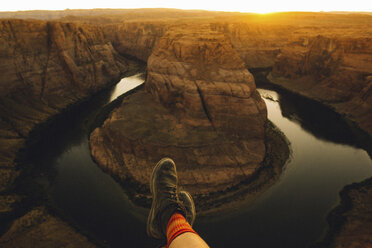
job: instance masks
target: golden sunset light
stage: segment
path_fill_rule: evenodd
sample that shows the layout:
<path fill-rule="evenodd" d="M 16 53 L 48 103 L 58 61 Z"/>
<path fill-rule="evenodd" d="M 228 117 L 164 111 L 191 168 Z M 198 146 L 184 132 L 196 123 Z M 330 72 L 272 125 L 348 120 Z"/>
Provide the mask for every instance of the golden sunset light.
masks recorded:
<path fill-rule="evenodd" d="M 121 8 L 125 9 L 140 8 L 166 8 L 189 9 L 195 9 L 219 11 L 247 12 L 262 13 L 290 11 L 368 11 L 372 11 L 372 2 L 363 0 L 347 1 L 324 1 L 320 0 L 308 1 L 295 1 L 291 0 L 277 1 L 273 0 L 251 1 L 231 0 L 233 1 L 199 1 L 195 0 L 185 1 L 162 0 L 158 1 L 147 0 L 141 1 L 119 1 L 115 0 L 101 1 L 96 0 L 90 1 L 76 1 L 72 0 L 60 1 L 49 1 L 41 0 L 31 1 L 5 1 L 1 4 L 0 11 L 35 10 L 51 10 L 78 9 L 107 8 Z"/>
<path fill-rule="evenodd" d="M 66 247 L 79 248 L 163 247 L 234 248 L 242 247 L 271 248 L 307 248 L 372 247 L 372 0 L 221 0 L 2 0 L 0 7 L 0 248 Z"/>

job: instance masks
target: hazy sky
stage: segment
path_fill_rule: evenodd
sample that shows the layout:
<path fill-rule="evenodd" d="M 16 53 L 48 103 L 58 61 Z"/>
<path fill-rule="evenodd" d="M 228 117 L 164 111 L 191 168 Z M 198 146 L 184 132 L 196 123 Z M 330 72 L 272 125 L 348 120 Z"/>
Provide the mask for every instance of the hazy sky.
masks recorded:
<path fill-rule="evenodd" d="M 194 0 L 161 0 L 157 1 L 151 0 L 92 0 L 88 1 L 82 0 L 2 0 L 0 6 L 0 11 L 29 10 L 39 9 L 48 10 L 62 10 L 67 8 L 74 9 L 109 8 L 150 8 L 163 7 L 168 8 L 191 9 L 217 10 L 224 11 L 256 12 L 261 13 L 280 11 L 365 11 L 372 12 L 372 0 L 284 0 L 226 0 L 222 1 L 216 0 L 212 1 Z"/>

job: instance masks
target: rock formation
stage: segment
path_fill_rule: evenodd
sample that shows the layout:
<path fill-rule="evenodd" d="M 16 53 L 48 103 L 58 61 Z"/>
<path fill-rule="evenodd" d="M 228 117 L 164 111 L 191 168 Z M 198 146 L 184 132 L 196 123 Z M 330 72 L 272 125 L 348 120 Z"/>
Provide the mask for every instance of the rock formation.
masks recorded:
<path fill-rule="evenodd" d="M 245 64 L 250 69 L 260 69 L 265 68 L 271 72 L 270 80 L 290 90 L 321 102 L 330 107 L 371 135 L 372 129 L 369 89 L 371 80 L 371 68 L 370 47 L 371 27 L 362 24 L 372 18 L 367 16 L 354 16 L 351 21 L 349 17 L 330 15 L 318 15 L 307 13 L 308 14 L 290 15 L 280 14 L 265 18 L 254 17 L 246 18 L 225 18 L 220 21 L 200 20 L 200 24 L 209 25 L 212 30 L 224 33 Z M 161 20 L 151 21 L 139 21 L 135 19 L 125 23 L 107 25 L 105 32 L 118 52 L 131 55 L 144 61 L 148 59 L 158 41 L 166 31 L 173 26 L 181 26 L 182 22 L 176 25 L 175 22 L 166 22 Z M 295 19 L 297 23 L 293 24 Z"/>
<path fill-rule="evenodd" d="M 162 37 L 169 25 L 169 23 L 162 21 L 145 21 L 139 22 L 134 21 L 132 22 L 127 22 L 123 23 L 106 25 L 104 29 L 105 36 L 110 40 L 112 44 L 116 51 L 123 55 L 129 55 L 145 62 L 147 62 L 147 60 L 151 54 L 154 47 L 159 39 Z"/>
<path fill-rule="evenodd" d="M 260 167 L 265 155 L 265 140 L 266 106 L 256 90 L 253 76 L 249 73 L 244 64 L 223 34 L 211 30 L 208 26 L 202 28 L 184 26 L 169 30 L 159 41 L 154 51 L 148 60 L 148 74 L 145 85 L 145 90 L 136 93 L 124 100 L 120 108 L 114 111 L 101 128 L 97 128 L 91 135 L 90 140 L 92 155 L 99 165 L 124 183 L 130 181 L 136 185 L 138 198 L 149 195 L 146 189 L 153 167 L 158 160 L 166 156 L 173 158 L 176 162 L 181 186 L 187 189 L 197 197 L 225 191 L 235 185 L 250 178 Z"/>
<path fill-rule="evenodd" d="M 154 163 L 164 156 L 171 156 L 176 160 L 185 187 L 200 196 L 210 192 L 224 191 L 239 182 L 250 178 L 259 170 L 265 151 L 263 123 L 266 119 L 264 107 L 256 92 L 252 77 L 243 67 L 254 68 L 265 68 L 272 72 L 269 77 L 272 82 L 328 105 L 371 135 L 372 131 L 371 102 L 372 69 L 371 58 L 372 17 L 365 15 L 343 15 L 304 13 L 286 13 L 270 15 L 193 13 L 180 14 L 181 11 L 158 11 L 153 16 L 144 10 L 127 11 L 121 16 L 121 10 L 100 10 L 104 13 L 115 13 L 111 16 L 95 17 L 99 11 L 76 11 L 73 15 L 91 15 L 85 18 L 66 17 L 62 20 L 50 22 L 40 21 L 0 20 L 0 213 L 9 213 L 20 197 L 6 191 L 20 172 L 15 163 L 16 156 L 30 134 L 40 123 L 44 123 L 70 105 L 93 94 L 117 79 L 127 68 L 126 54 L 144 61 L 149 60 L 146 91 L 141 91 L 124 100 L 122 106 L 111 115 L 102 128 L 95 130 L 91 138 L 92 153 L 100 165 L 125 183 L 133 183 L 138 191 L 133 197 L 142 198 L 147 192 L 145 186 Z M 16 15 L 8 12 L 4 15 L 43 18 L 55 18 L 73 13 L 67 10 L 60 13 L 21 12 Z M 197 23 L 197 28 L 186 27 L 185 23 Z M 355 198 L 364 197 L 363 192 L 355 193 Z M 368 204 L 364 201 L 355 201 L 355 205 Z M 354 241 L 360 237 L 354 232 Z M 192 186 L 200 183 L 198 188 Z"/>
<path fill-rule="evenodd" d="M 341 200 L 341 204 L 334 209 L 328 217 L 328 221 L 330 225 L 330 229 L 325 240 L 321 245 L 328 247 L 333 247 L 337 248 L 346 247 L 369 247 L 372 243 L 372 180 L 371 178 L 359 183 L 355 183 L 347 186 L 340 192 Z"/>
<path fill-rule="evenodd" d="M 55 247 L 83 247 L 92 248 L 96 247 L 94 244 L 90 243 L 88 239 L 80 234 L 66 223 L 58 218 L 51 215 L 43 208 L 36 208 L 34 209 L 15 221 L 10 228 L 0 239 L 0 246 L 4 248 L 19 247 L 38 247 L 42 248 Z"/>
<path fill-rule="evenodd" d="M 9 191 L 15 178 L 21 173 L 22 167 L 15 161 L 30 134 L 39 124 L 44 123 L 71 105 L 88 97 L 118 80 L 128 67 L 128 61 L 119 55 L 113 48 L 110 42 L 106 40 L 101 28 L 85 25 L 38 21 L 10 20 L 0 20 L 0 195 L 0 215 L 11 216 L 15 205 L 19 204 L 21 197 Z M 0 244 L 4 247 L 11 247 L 14 243 L 10 241 L 9 246 Z M 62 226 L 68 225 L 59 221 Z M 2 225 L 6 225 L 1 218 Z M 59 234 L 55 233 L 57 239 Z"/>
<path fill-rule="evenodd" d="M 233 47 L 238 53 L 241 58 L 249 69 L 264 68 L 268 68 L 273 67 L 277 56 L 280 52 L 280 49 L 288 43 L 288 37 L 295 29 L 294 27 L 270 25 L 266 25 L 254 23 L 240 22 L 233 21 L 231 22 L 223 23 L 219 22 L 211 23 L 211 29 L 224 33 L 229 39 Z"/>
<path fill-rule="evenodd" d="M 13 21 L 1 20 L 0 25 L 0 141 L 0 162 L 1 172 L 0 190 L 4 190 L 16 173 L 14 160 L 17 152 L 23 145 L 30 132 L 37 124 L 42 123 L 68 106 L 98 91 L 119 78 L 126 69 L 128 63 L 116 53 L 112 47 L 111 43 L 105 40 L 101 28 L 52 22 L 12 20 Z"/>
<path fill-rule="evenodd" d="M 372 39 L 369 37 L 356 37 L 332 38 L 324 36 L 318 36 L 307 39 L 302 39 L 283 48 L 276 61 L 269 79 L 273 82 L 278 84 L 290 90 L 321 102 L 331 107 L 337 112 L 343 115 L 349 120 L 353 121 L 370 135 L 372 135 L 372 93 L 371 89 L 372 85 Z"/>

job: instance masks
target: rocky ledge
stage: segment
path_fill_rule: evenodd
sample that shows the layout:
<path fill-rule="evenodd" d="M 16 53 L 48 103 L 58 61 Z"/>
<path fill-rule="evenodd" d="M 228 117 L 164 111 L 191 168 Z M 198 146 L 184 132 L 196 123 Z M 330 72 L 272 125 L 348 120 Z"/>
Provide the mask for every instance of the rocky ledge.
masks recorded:
<path fill-rule="evenodd" d="M 372 54 L 372 39 L 367 35 L 359 34 L 359 36 L 354 35 L 353 37 L 343 36 L 332 37 L 321 35 L 296 40 L 281 49 L 281 53 L 276 60 L 271 73 L 268 78 L 272 82 L 294 92 L 318 101 L 330 107 L 342 115 L 348 120 L 354 123 L 372 136 Z"/>
<path fill-rule="evenodd" d="M 370 247 L 372 243 L 372 180 L 371 178 L 359 183 L 355 183 L 347 186 L 340 192 L 341 202 L 328 216 L 328 220 L 330 228 L 323 242 L 316 247 L 332 247 L 339 248 L 346 247 L 355 248 Z"/>
<path fill-rule="evenodd" d="M 223 34 L 211 30 L 208 26 L 195 28 L 186 25 L 169 30 L 160 40 L 148 60 L 148 72 L 144 90 L 140 90 L 124 100 L 119 108 L 114 111 L 101 127 L 94 130 L 89 138 L 92 155 L 97 163 L 126 186 L 134 187 L 133 200 L 145 204 L 149 203 L 148 183 L 155 163 L 163 157 L 170 157 L 175 160 L 178 171 L 180 186 L 189 191 L 196 197 L 207 199 L 216 194 L 225 192 L 244 181 L 251 179 L 261 168 L 266 154 L 265 133 L 265 126 L 268 122 L 265 103 L 258 94 L 253 77 Z"/>
<path fill-rule="evenodd" d="M 24 146 L 26 140 L 38 124 L 46 122 L 49 118 L 59 113 L 68 106 L 85 98 L 115 82 L 128 69 L 128 62 L 117 54 L 109 41 L 105 40 L 103 33 L 100 28 L 91 26 L 53 22 L 14 20 L 0 20 L 0 169 L 0 192 L 9 187 L 17 173 L 15 159 L 20 148 Z"/>
<path fill-rule="evenodd" d="M 38 247 L 42 248 L 53 247 L 84 247 L 91 248 L 96 247 L 84 236 L 78 233 L 76 230 L 60 219 L 51 215 L 44 207 L 39 207 L 32 210 L 12 223 L 11 227 L 9 229 L 4 235 L 0 237 L 0 246 L 4 248 L 17 247 Z"/>
<path fill-rule="evenodd" d="M 26 203 L 20 213 L 14 210 L 36 192 L 29 195 L 20 195 L 14 191 L 14 183 L 25 167 L 20 161 L 21 150 L 32 143 L 37 141 L 37 131 L 40 126 L 46 127 L 48 122 L 70 106 L 84 100 L 118 80 L 129 69 L 129 61 L 119 55 L 113 47 L 110 41 L 105 38 L 101 28 L 94 26 L 55 22 L 16 20 L 0 20 L 0 234 L 6 231 L 12 221 L 20 215 L 29 216 L 26 212 L 31 210 Z M 74 242 L 74 236 L 82 236 L 74 233 L 70 238 L 63 241 L 71 233 L 76 232 L 72 228 L 68 230 L 68 225 L 61 220 L 50 217 L 46 210 L 37 213 L 40 218 L 30 218 L 24 217 L 15 221 L 6 235 L 1 238 L 0 247 L 22 247 L 29 242 L 39 247 L 49 247 L 59 239 L 63 244 L 73 247 L 81 247 L 88 242 Z M 27 224 L 18 224 L 26 219 Z M 43 225 L 39 221 L 41 217 Z"/>

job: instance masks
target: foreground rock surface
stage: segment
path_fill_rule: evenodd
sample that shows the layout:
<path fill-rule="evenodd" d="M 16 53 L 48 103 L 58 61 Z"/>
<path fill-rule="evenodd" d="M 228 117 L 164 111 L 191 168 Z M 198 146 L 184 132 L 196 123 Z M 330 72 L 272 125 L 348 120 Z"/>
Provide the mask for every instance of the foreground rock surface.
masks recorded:
<path fill-rule="evenodd" d="M 170 157 L 175 160 L 178 171 L 180 186 L 188 190 L 197 197 L 225 191 L 235 185 L 249 178 L 258 171 L 265 156 L 265 140 L 266 106 L 256 90 L 254 80 L 239 57 L 223 34 L 211 30 L 207 27 L 185 27 L 168 31 L 160 40 L 155 50 L 148 60 L 148 74 L 144 89 L 124 100 L 120 108 L 114 111 L 102 127 L 95 130 L 90 137 L 90 144 L 93 157 L 101 167 L 107 170 L 125 184 L 129 181 L 139 189 L 136 198 L 148 198 L 148 184 L 154 164 L 163 157 Z"/>
<path fill-rule="evenodd" d="M 341 203 L 337 208 L 333 210 L 328 218 L 331 228 L 331 230 L 326 240 L 330 243 L 325 243 L 326 248 L 329 246 L 337 248 L 347 247 L 353 248 L 372 247 L 372 179 L 368 179 L 363 182 L 350 185 L 344 188 L 341 193 Z"/>
<path fill-rule="evenodd" d="M 17 247 L 46 247 L 83 247 L 92 248 L 96 246 L 89 242 L 87 238 L 78 233 L 66 223 L 59 219 L 47 213 L 46 209 L 40 208 L 36 208 L 34 209 L 15 221 L 10 228 L 0 239 L 0 246 L 4 248 Z"/>

